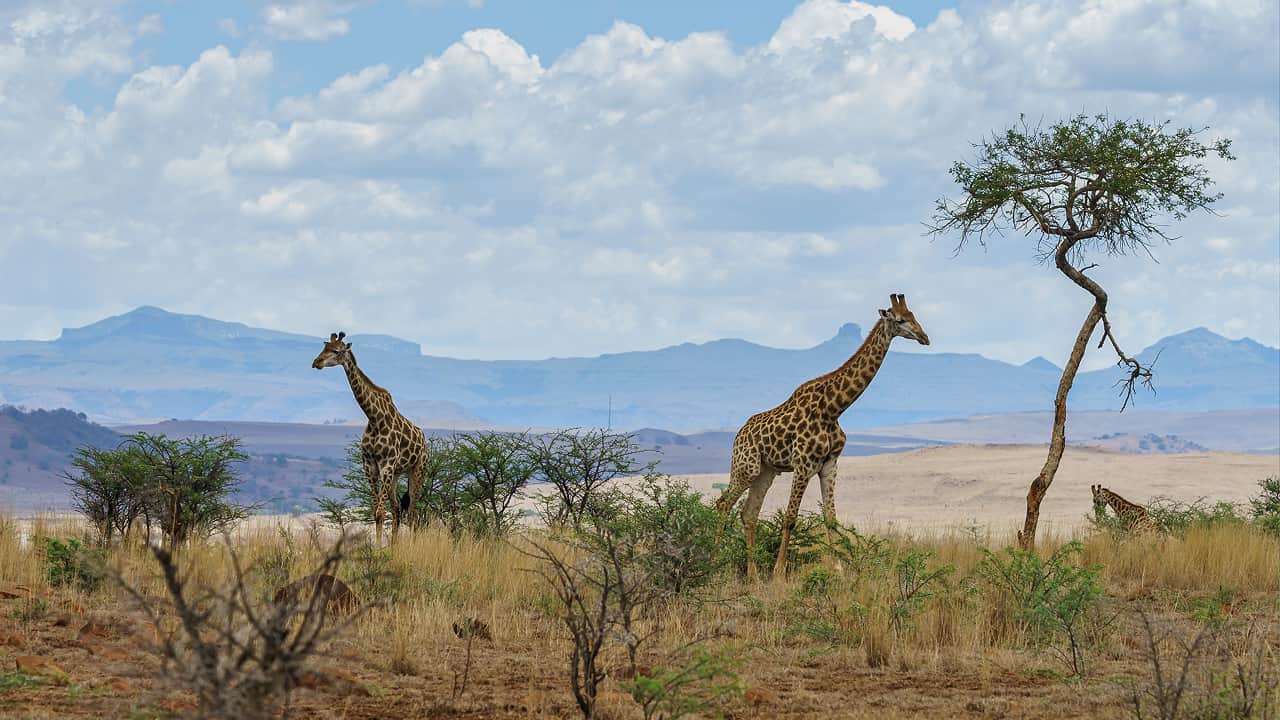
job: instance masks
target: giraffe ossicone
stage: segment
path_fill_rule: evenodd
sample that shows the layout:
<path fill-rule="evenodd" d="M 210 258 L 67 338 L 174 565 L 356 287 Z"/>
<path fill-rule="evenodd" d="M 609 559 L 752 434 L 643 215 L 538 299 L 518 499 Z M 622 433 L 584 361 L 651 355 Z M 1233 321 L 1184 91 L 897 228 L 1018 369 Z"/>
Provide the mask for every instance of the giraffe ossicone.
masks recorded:
<path fill-rule="evenodd" d="M 793 471 L 792 489 L 781 532 L 781 541 L 773 573 L 777 579 L 785 574 L 787 548 L 805 490 L 814 473 L 819 476 L 822 494 L 822 509 L 828 542 L 833 542 L 836 522 L 834 495 L 838 459 L 847 440 L 838 418 L 857 400 L 879 371 L 894 337 L 903 337 L 927 346 L 931 342 L 901 294 L 890 294 L 890 307 L 879 311 L 880 318 L 855 353 L 836 370 L 801 384 L 787 400 L 773 409 L 751 416 L 738 432 L 733 443 L 729 484 L 715 505 L 721 517 L 721 529 L 739 498 L 746 492 L 742 515 L 747 544 L 747 578 L 756 579 L 755 546 L 756 528 L 764 497 L 779 472 Z"/>
<path fill-rule="evenodd" d="M 335 366 L 343 367 L 355 399 L 368 420 L 360 445 L 365 476 L 371 486 L 376 540 L 380 546 L 388 496 L 393 494 L 400 475 L 408 475 L 408 485 L 404 498 L 390 498 L 392 518 L 392 539 L 397 538 L 403 512 L 412 521 L 425 476 L 427 449 L 423 431 L 398 411 L 389 392 L 371 381 L 358 366 L 350 343 L 345 342 L 346 332 L 333 333 L 311 365 L 317 370 Z"/>

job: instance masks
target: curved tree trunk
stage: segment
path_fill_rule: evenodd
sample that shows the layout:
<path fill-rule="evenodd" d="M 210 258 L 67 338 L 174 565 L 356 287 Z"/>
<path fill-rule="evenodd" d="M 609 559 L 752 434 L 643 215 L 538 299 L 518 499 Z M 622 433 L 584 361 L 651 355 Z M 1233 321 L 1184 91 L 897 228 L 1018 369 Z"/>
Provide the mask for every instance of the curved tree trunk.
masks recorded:
<path fill-rule="evenodd" d="M 1065 448 L 1065 428 L 1067 412 L 1067 398 L 1082 360 L 1089 341 L 1105 311 L 1105 301 L 1095 301 L 1078 334 L 1060 380 L 1055 398 L 1054 409 L 1054 418 L 1048 455 L 1040 473 L 1031 484 L 1027 497 L 1027 506 L 1023 529 L 1018 532 L 1019 545 L 1024 550 L 1034 550 L 1041 501 L 1055 476 Z"/>
<path fill-rule="evenodd" d="M 1065 449 L 1065 429 L 1067 410 L 1067 399 L 1090 339 L 1100 322 L 1104 320 L 1108 299 L 1105 290 L 1080 270 L 1069 263 L 1068 256 L 1072 248 L 1088 233 L 1079 233 L 1060 242 L 1055 255 L 1055 264 L 1062 273 L 1094 297 L 1094 303 L 1077 336 L 1059 382 L 1054 405 L 1054 420 L 1048 454 L 1040 473 L 1031 484 L 1027 497 L 1027 506 L 1023 529 L 1017 535 L 1020 547 L 1028 552 L 1034 549 L 1041 502 L 1055 476 Z"/>

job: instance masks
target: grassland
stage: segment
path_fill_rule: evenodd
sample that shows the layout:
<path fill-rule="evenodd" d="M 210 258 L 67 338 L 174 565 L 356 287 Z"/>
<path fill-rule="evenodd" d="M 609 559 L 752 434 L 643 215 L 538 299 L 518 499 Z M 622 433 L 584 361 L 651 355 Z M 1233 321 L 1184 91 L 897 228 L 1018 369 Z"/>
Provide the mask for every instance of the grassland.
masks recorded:
<path fill-rule="evenodd" d="M 1280 653 L 1280 541 L 1239 523 L 1189 529 L 1183 537 L 1121 541 L 1106 533 L 1075 532 L 1043 538 L 1039 551 L 1046 556 L 1073 538 L 1083 541 L 1080 565 L 1100 564 L 1101 603 L 1081 624 L 1086 667 L 1082 680 L 1071 680 L 1057 641 L 1037 642 L 1007 600 L 980 587 L 981 547 L 1000 548 L 1013 540 L 1008 534 L 959 530 L 885 536 L 895 558 L 910 552 L 931 553 L 927 567 L 953 566 L 947 589 L 924 603 L 906 627 L 896 629 L 876 605 L 896 592 L 894 575 L 863 583 L 835 581 L 815 590 L 825 564 L 796 568 L 786 581 L 746 584 L 730 571 L 697 601 L 676 598 L 641 619 L 644 632 L 659 630 L 643 651 L 644 664 L 661 664 L 692 642 L 733 660 L 744 693 L 717 701 L 715 709 L 732 718 L 1052 717 L 1057 718 L 1133 717 L 1132 694 L 1153 687 L 1153 666 L 1139 610 L 1176 638 L 1190 639 L 1208 626 L 1218 627 L 1187 693 L 1188 700 L 1210 702 L 1214 668 L 1229 658 L 1261 661 L 1273 696 Z M 373 609 L 315 660 L 316 680 L 294 694 L 293 716 L 323 718 L 528 718 L 580 716 L 567 687 L 569 647 L 550 592 L 525 551 L 531 539 L 548 541 L 540 530 L 505 541 L 461 537 L 429 530 L 404 537 L 384 554 L 371 551 L 349 557 L 340 574 L 382 607 Z M 43 558 L 32 543 L 19 542 L 17 522 L 0 520 L 0 588 L 20 597 L 0 601 L 0 704 L 0 717 L 168 717 L 189 712 L 193 700 L 166 683 L 159 659 L 148 649 L 159 631 L 147 624 L 122 592 L 109 583 L 95 591 L 47 586 Z M 320 557 L 328 534 L 257 526 L 238 533 L 231 546 L 256 569 L 250 573 L 265 598 L 285 579 L 302 577 Z M 624 653 L 617 643 L 606 650 L 600 718 L 641 718 L 640 709 L 625 689 Z M 197 586 L 223 586 L 231 575 L 226 545 L 214 542 L 188 547 L 179 562 Z M 165 595 L 152 558 L 139 548 L 116 548 L 108 562 L 124 580 L 157 599 Z M 66 676 L 12 673 L 17 655 L 39 656 L 53 662 Z M 73 537 L 84 531 L 76 522 L 36 519 L 35 535 Z M 493 637 L 465 643 L 452 628 L 467 617 L 482 620 Z M 1175 642 L 1160 645 L 1166 674 L 1180 663 Z"/>

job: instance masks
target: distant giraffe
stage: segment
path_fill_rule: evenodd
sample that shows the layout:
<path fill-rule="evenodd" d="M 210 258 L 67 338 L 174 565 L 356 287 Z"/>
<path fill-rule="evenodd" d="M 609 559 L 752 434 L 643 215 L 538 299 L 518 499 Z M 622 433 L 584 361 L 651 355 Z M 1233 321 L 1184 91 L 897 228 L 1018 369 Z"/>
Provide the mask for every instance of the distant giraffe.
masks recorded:
<path fill-rule="evenodd" d="M 392 514 L 392 539 L 397 538 L 403 511 L 411 519 L 415 516 L 416 504 L 423 485 L 427 456 L 424 432 L 398 412 L 388 391 L 372 382 L 358 366 L 350 344 L 344 342 L 345 332 L 332 334 L 311 366 L 316 369 L 340 365 L 344 368 L 355 399 L 368 419 L 367 425 L 361 440 L 361 450 L 365 477 L 371 485 L 376 539 L 381 544 L 385 508 L 390 494 Z M 406 497 L 397 501 L 394 495 L 397 480 L 403 473 L 408 475 L 408 486 Z"/>
<path fill-rule="evenodd" d="M 783 519 L 782 538 L 772 576 L 779 578 L 785 574 L 787 547 L 807 484 L 816 472 L 819 476 L 822 493 L 822 506 L 828 541 L 833 541 L 833 528 L 836 522 L 834 499 L 837 462 L 847 439 L 837 420 L 867 388 L 883 363 L 893 337 L 906 337 L 928 346 L 929 339 L 900 294 L 891 295 L 891 308 L 880 310 L 880 318 L 860 348 L 838 369 L 800 385 L 784 403 L 770 410 L 751 416 L 737 434 L 732 447 L 730 483 L 716 503 L 722 529 L 732 508 L 745 491 L 747 495 L 742 514 L 747 544 L 747 578 L 756 579 L 755 534 L 762 502 L 776 475 L 784 471 L 794 472 L 789 503 Z"/>
<path fill-rule="evenodd" d="M 1144 506 L 1129 501 L 1100 485 L 1091 485 L 1095 513 L 1100 514 L 1108 505 L 1122 522 L 1125 530 L 1128 534 L 1158 533 L 1162 531 L 1160 525 Z"/>

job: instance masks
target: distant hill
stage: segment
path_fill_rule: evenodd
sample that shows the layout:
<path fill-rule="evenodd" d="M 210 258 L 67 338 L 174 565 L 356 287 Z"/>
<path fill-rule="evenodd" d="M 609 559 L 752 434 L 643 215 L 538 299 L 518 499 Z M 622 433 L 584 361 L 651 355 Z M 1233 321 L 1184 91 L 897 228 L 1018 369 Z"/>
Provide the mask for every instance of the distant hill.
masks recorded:
<path fill-rule="evenodd" d="M 829 340 L 806 349 L 777 349 L 735 339 L 592 357 L 518 361 L 463 360 L 422 354 L 419 345 L 390 336 L 350 336 L 361 365 L 376 382 L 390 388 L 400 409 L 421 424 L 448 428 L 493 425 L 524 427 L 603 426 L 689 429 L 738 427 L 749 415 L 781 402 L 802 381 L 835 368 L 857 349 L 864 335 L 858 325 L 846 324 Z M 95 420 L 114 423 L 151 422 L 168 418 L 240 421 L 363 423 L 340 370 L 314 371 L 310 366 L 322 339 L 143 307 L 81 328 L 67 328 L 56 341 L 0 341 L 0 401 L 32 407 L 75 407 Z M 847 428 L 865 428 L 971 415 L 1048 410 L 1060 369 L 1042 357 L 1019 366 L 972 354 L 892 352 L 876 381 L 842 421 Z M 1138 356 L 1156 362 L 1158 395 L 1139 394 L 1138 409 L 1186 412 L 1280 406 L 1280 351 L 1247 339 L 1229 340 L 1199 327 L 1158 341 Z M 1081 373 L 1070 399 L 1074 410 L 1106 410 L 1118 407 L 1114 386 L 1118 369 Z"/>
<path fill-rule="evenodd" d="M 0 506 L 40 507 L 53 503 L 60 505 L 65 503 L 66 490 L 61 473 L 66 468 L 69 455 L 79 446 L 114 447 L 120 440 L 119 435 L 110 429 L 90 422 L 84 414 L 64 409 L 27 411 L 11 406 L 0 406 Z"/>

